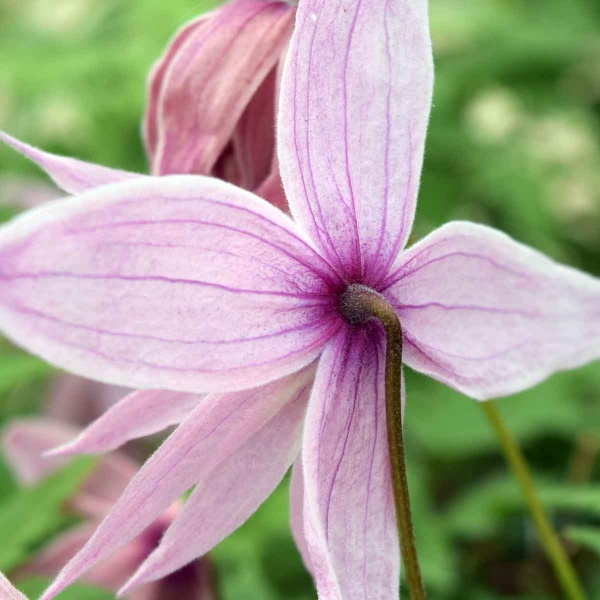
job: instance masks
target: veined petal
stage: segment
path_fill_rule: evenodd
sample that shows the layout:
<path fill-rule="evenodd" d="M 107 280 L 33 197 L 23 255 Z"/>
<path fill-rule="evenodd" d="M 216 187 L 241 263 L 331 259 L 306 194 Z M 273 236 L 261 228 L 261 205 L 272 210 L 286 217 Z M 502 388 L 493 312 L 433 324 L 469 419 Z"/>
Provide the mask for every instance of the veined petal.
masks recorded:
<path fill-rule="evenodd" d="M 57 365 L 84 376 L 130 387 L 198 392 L 237 390 L 256 386 L 293 372 L 311 362 L 339 326 L 327 293 L 335 277 L 327 264 L 301 239 L 292 220 L 256 196 L 215 179 L 185 176 L 148 178 L 110 186 L 32 210 L 0 229 L 0 329 L 17 343 Z"/>
<path fill-rule="evenodd" d="M 426 0 L 359 0 L 349 3 L 342 0 L 307 0 L 300 3 L 295 30 L 285 66 L 280 100 L 278 150 L 283 181 L 292 213 L 330 260 L 350 280 L 360 279 L 366 285 L 375 286 L 408 238 L 415 210 L 432 89 L 432 62 Z"/>
<path fill-rule="evenodd" d="M 526 389 L 557 371 L 576 367 L 600 357 L 600 280 L 555 262 L 493 229 L 471 223 L 455 222 L 441 227 L 399 257 L 385 294 L 398 310 L 405 334 L 405 362 L 413 368 L 426 373 L 471 396 L 481 400 L 514 393 Z"/>
<path fill-rule="evenodd" d="M 283 477 L 298 454 L 303 420 L 310 391 L 310 380 L 300 394 L 285 406 L 261 429 L 225 461 L 198 482 L 194 491 L 166 533 L 157 549 L 151 554 L 138 571 L 120 592 L 122 596 L 135 586 L 159 579 L 174 572 L 193 560 L 203 555 L 246 521 L 272 492 Z"/>
<path fill-rule="evenodd" d="M 143 126 L 143 133 L 146 150 L 150 164 L 153 164 L 158 139 L 159 123 L 159 112 L 160 98 L 166 73 L 183 45 L 197 29 L 207 22 L 215 13 L 210 11 L 187 23 L 177 31 L 168 44 L 164 53 L 153 66 L 148 77 L 147 88 L 148 103 L 145 112 Z"/>
<path fill-rule="evenodd" d="M 279 59 L 292 30 L 294 10 L 286 3 L 261 0 L 237 0 L 224 6 L 213 14 L 212 18 L 190 33 L 173 59 L 164 77 L 158 110 L 158 140 L 153 170 L 154 174 L 183 173 L 208 174 L 230 139 L 237 122 L 254 94 Z"/>
<path fill-rule="evenodd" d="M 139 472 L 86 546 L 65 568 L 43 596 L 43 600 L 49 600 L 98 562 L 109 556 L 140 533 L 175 500 L 196 483 L 202 481 L 230 457 L 270 420 L 286 404 L 304 394 L 312 379 L 314 370 L 310 367 L 287 378 L 256 389 L 219 396 L 215 395 L 207 397 L 161 446 Z"/>
<path fill-rule="evenodd" d="M 24 595 L 15 588 L 0 571 L 0 593 L 3 600 L 27 600 L 26 596 Z"/>
<path fill-rule="evenodd" d="M 400 560 L 387 448 L 384 389 L 384 362 L 383 349 L 375 338 L 375 332 L 364 329 L 338 336 L 329 344 L 320 359 L 307 414 L 303 443 L 305 533 L 319 596 L 331 600 L 398 600 Z"/>
<path fill-rule="evenodd" d="M 131 393 L 113 406 L 86 428 L 74 439 L 52 450 L 48 455 L 98 454 L 110 451 L 123 445 L 130 440 L 149 435 L 163 430 L 172 425 L 178 424 L 185 420 L 203 399 L 202 395 L 161 390 L 144 390 Z"/>
<path fill-rule="evenodd" d="M 299 552 L 308 571 L 312 573 L 313 568 L 306 539 L 304 524 L 304 480 L 301 456 L 299 456 L 293 467 L 290 485 L 290 524 L 293 537 Z"/>
<path fill-rule="evenodd" d="M 140 174 L 127 172 L 45 152 L 18 140 L 0 131 L 0 139 L 43 169 L 56 184 L 60 188 L 70 194 L 76 194 L 105 185 L 147 177 Z"/>
<path fill-rule="evenodd" d="M 24 483 L 30 485 L 42 479 L 67 463 L 69 458 L 44 456 L 47 451 L 71 439 L 77 434 L 77 430 L 65 424 L 45 418 L 32 417 L 14 421 L 3 432 L 2 440 L 5 457 L 18 478 Z M 121 494 L 137 470 L 137 464 L 124 455 L 115 453 L 102 458 L 91 475 L 87 479 L 75 498 L 69 501 L 72 508 L 81 514 L 97 519 L 102 519 Z"/>

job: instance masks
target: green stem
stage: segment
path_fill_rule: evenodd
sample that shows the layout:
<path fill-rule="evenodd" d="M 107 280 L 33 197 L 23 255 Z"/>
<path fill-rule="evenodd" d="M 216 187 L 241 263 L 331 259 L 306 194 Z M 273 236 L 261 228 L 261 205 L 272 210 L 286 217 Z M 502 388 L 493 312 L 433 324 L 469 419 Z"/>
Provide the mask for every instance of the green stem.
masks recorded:
<path fill-rule="evenodd" d="M 356 284 L 351 284 L 341 298 L 340 309 L 349 322 L 354 325 L 361 324 L 373 319 L 379 320 L 385 331 L 387 339 L 385 381 L 385 395 L 388 444 L 393 492 L 400 547 L 405 570 L 405 577 L 411 600 L 425 600 L 426 594 L 420 571 L 412 521 L 406 471 L 403 437 L 402 410 L 402 330 L 400 321 L 395 311 L 383 296 L 366 287 Z"/>
<path fill-rule="evenodd" d="M 520 485 L 533 520 L 537 529 L 541 543 L 567 598 L 571 600 L 585 600 L 586 596 L 575 570 L 558 536 L 552 527 L 535 488 L 532 477 L 524 457 L 517 444 L 508 431 L 496 407 L 492 401 L 481 403 L 483 410 L 495 431 L 503 450 L 506 459 Z"/>

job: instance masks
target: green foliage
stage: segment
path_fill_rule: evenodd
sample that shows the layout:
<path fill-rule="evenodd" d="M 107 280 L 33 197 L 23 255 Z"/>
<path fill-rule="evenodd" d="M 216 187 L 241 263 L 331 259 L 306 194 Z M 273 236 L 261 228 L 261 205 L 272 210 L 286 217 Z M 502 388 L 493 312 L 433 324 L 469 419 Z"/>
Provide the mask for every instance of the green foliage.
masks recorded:
<path fill-rule="evenodd" d="M 0 503 L 0 539 L 11 541 L 0 546 L 0 571 L 7 571 L 26 561 L 37 548 L 68 523 L 69 519 L 64 510 L 65 503 L 80 487 L 95 465 L 96 460 L 88 458 L 79 458 L 66 467 L 58 471 L 31 488 L 24 488 L 14 492 Z"/>
<path fill-rule="evenodd" d="M 82 584 L 77 584 L 72 586 L 57 596 L 57 600 L 111 600 L 115 598 L 112 593 L 90 586 Z M 40 596 L 50 582 L 41 578 L 36 578 L 19 582 L 18 588 L 29 598 L 35 598 Z"/>

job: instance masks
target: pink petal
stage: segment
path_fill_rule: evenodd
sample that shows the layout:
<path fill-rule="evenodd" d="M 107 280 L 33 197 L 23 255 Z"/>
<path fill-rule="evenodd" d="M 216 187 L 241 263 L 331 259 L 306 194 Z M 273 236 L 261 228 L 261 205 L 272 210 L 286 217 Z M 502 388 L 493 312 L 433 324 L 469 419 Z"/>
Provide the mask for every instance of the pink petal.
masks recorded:
<path fill-rule="evenodd" d="M 469 223 L 454 222 L 440 228 L 399 257 L 385 293 L 397 308 L 405 331 L 405 359 L 407 364 L 438 379 L 459 390 L 478 399 L 507 395 L 526 389 L 557 371 L 576 367 L 600 357 L 600 280 L 568 267 L 562 266 L 494 229 Z"/>
<path fill-rule="evenodd" d="M 309 572 L 313 573 L 313 568 L 307 543 L 304 526 L 304 491 L 303 468 L 301 458 L 299 456 L 293 467 L 290 488 L 290 525 L 294 540 L 302 558 L 305 566 Z"/>
<path fill-rule="evenodd" d="M 6 578 L 1 572 L 0 575 L 0 597 L 3 600 L 27 600 L 26 596 L 25 596 L 14 587 Z"/>
<path fill-rule="evenodd" d="M 259 385 L 296 370 L 311 362 L 340 325 L 331 306 L 330 286 L 337 285 L 330 267 L 302 240 L 293 222 L 262 199 L 217 180 L 200 177 L 178 176 L 143 179 L 110 186 L 33 210 L 0 229 L 0 328 L 17 343 L 57 365 L 84 376 L 131 387 L 198 392 L 235 390 Z"/>
<path fill-rule="evenodd" d="M 124 445 L 127 441 L 161 431 L 172 425 L 178 424 L 185 420 L 202 400 L 203 396 L 196 394 L 173 392 L 165 390 L 134 391 L 112 407 L 79 434 L 77 438 L 53 450 L 49 455 L 96 454 L 104 453 Z"/>
<path fill-rule="evenodd" d="M 153 169 L 154 174 L 181 173 L 208 174 L 228 142 L 240 117 L 254 94 L 279 59 L 291 32 L 294 11 L 287 3 L 259 0 L 236 0 L 216 11 L 211 19 L 193 31 L 184 42 L 169 66 L 164 78 L 158 111 L 158 141 Z"/>
<path fill-rule="evenodd" d="M 288 402 L 303 394 L 313 377 L 313 369 L 308 368 L 287 378 L 253 390 L 218 396 L 208 396 L 163 444 L 138 473 L 85 548 L 67 565 L 43 596 L 43 600 L 49 600 L 98 562 L 112 554 L 140 533 L 176 499 L 197 482 L 201 482 L 231 456 L 258 431 Z"/>
<path fill-rule="evenodd" d="M 45 452 L 77 436 L 78 430 L 62 423 L 45 418 L 34 417 L 15 421 L 4 430 L 2 438 L 5 457 L 19 479 L 30 486 L 69 462 L 69 457 L 46 457 Z M 87 479 L 78 495 L 70 501 L 71 507 L 78 512 L 96 519 L 102 519 L 114 502 L 121 494 L 137 470 L 137 465 L 124 455 L 115 453 L 105 457 L 100 460 L 92 475 Z"/>
<path fill-rule="evenodd" d="M 277 162 L 272 168 L 271 172 L 269 175 L 256 190 L 256 194 L 275 206 L 284 212 L 289 213 L 289 208 L 279 171 Z"/>
<path fill-rule="evenodd" d="M 116 403 L 132 391 L 123 387 L 108 385 L 65 373 L 61 373 L 53 378 L 52 384 L 49 392 L 45 397 L 44 413 L 58 420 L 80 426 L 87 425 L 92 421 L 96 419 Z"/>
<path fill-rule="evenodd" d="M 310 391 L 311 381 L 307 381 L 302 393 L 286 405 L 260 430 L 217 468 L 198 481 L 196 488 L 156 549 L 120 593 L 125 594 L 135 586 L 164 577 L 204 554 L 245 522 L 271 493 L 281 480 L 298 454 L 303 420 Z"/>
<path fill-rule="evenodd" d="M 278 150 L 282 175 L 292 213 L 347 280 L 360 280 L 367 285 L 375 286 L 408 238 L 414 216 L 432 89 L 432 64 L 426 0 L 361 0 L 349 3 L 343 0 L 307 0 L 299 5 L 296 27 L 283 76 L 279 120 Z"/>
<path fill-rule="evenodd" d="M 328 345 L 320 360 L 306 418 L 302 454 L 304 470 L 304 526 L 314 576 L 319 596 L 328 600 L 397 600 L 399 593 L 399 574 L 400 560 L 390 479 L 385 416 L 383 346 L 376 338 L 378 329 L 352 330 L 338 337 Z"/>
<path fill-rule="evenodd" d="M 164 54 L 155 64 L 149 74 L 147 87 L 148 103 L 144 118 L 143 128 L 144 140 L 150 164 L 154 163 L 154 155 L 158 140 L 160 95 L 162 91 L 165 76 L 178 52 L 183 45 L 197 29 L 207 22 L 215 14 L 213 12 L 204 14 L 184 25 L 173 37 L 169 43 Z"/>
<path fill-rule="evenodd" d="M 146 176 L 105 167 L 66 157 L 52 154 L 45 152 L 18 140 L 0 131 L 0 139 L 43 169 L 61 189 L 70 194 L 76 194 L 105 185 L 147 177 Z"/>

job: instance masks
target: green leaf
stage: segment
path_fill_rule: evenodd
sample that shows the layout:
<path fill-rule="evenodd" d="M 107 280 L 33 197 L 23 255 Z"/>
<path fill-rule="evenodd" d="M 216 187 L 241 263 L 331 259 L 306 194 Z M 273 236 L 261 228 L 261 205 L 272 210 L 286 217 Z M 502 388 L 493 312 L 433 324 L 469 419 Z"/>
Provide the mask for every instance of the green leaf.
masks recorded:
<path fill-rule="evenodd" d="M 600 556 L 600 527 L 596 526 L 595 527 L 589 526 L 572 526 L 565 531 L 565 535 L 572 541 L 591 550 Z"/>
<path fill-rule="evenodd" d="M 78 583 L 71 586 L 57 596 L 57 600 L 114 600 L 114 593 L 88 585 Z M 34 598 L 39 596 L 48 586 L 51 581 L 41 578 L 33 578 L 18 582 L 18 588 L 29 598 Z"/>
<path fill-rule="evenodd" d="M 8 571 L 23 563 L 36 549 L 40 544 L 46 541 L 57 531 L 66 525 L 69 521 L 63 510 L 64 502 L 76 493 L 97 463 L 95 458 L 83 457 L 75 460 L 64 468 L 54 473 L 32 488 L 21 489 L 7 498 L 0 506 L 0 538 L 3 542 L 0 546 L 0 571 Z"/>
<path fill-rule="evenodd" d="M 0 362 L 0 393 L 3 393 L 20 384 L 24 383 L 28 383 L 33 380 L 41 378 L 50 374 L 55 371 L 50 365 L 30 355 L 18 353 L 12 354 L 2 354 Z"/>

